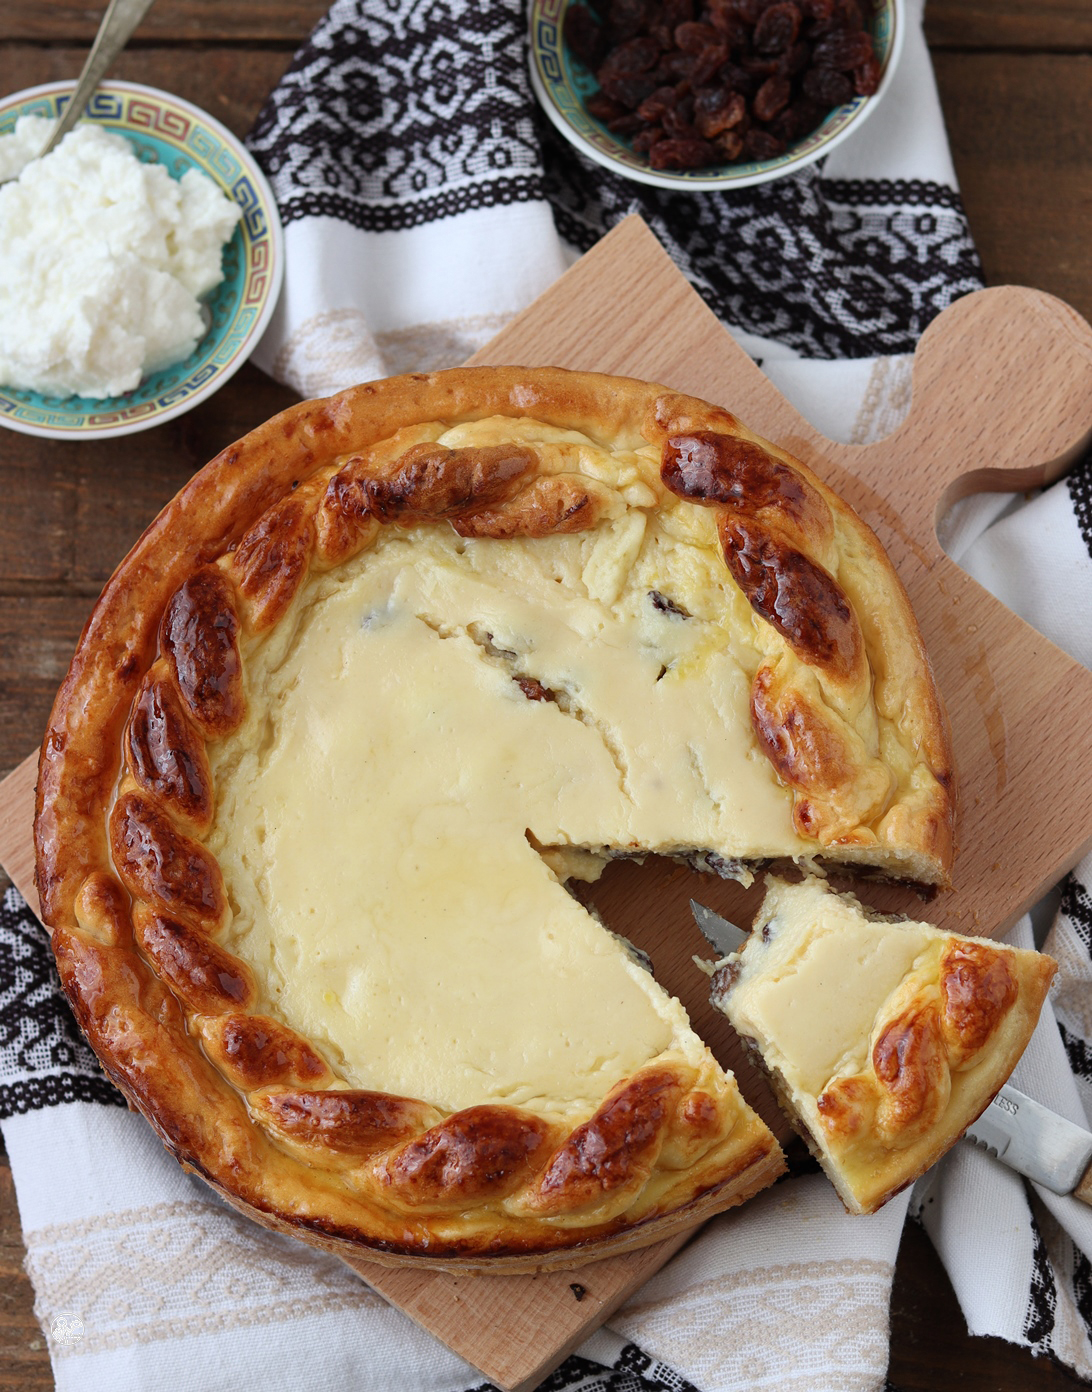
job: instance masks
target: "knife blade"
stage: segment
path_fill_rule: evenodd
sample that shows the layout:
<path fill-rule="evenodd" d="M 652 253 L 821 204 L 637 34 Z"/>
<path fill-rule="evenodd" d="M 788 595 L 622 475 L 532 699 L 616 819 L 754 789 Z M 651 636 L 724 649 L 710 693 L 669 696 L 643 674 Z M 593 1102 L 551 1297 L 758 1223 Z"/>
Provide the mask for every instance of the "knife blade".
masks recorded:
<path fill-rule="evenodd" d="M 983 1113 L 965 1132 L 967 1137 L 1010 1167 L 1057 1194 L 1069 1194 L 1092 1206 L 1092 1133 L 1066 1119 L 1006 1083 Z"/>
<path fill-rule="evenodd" d="M 701 933 L 722 959 L 739 950 L 747 940 L 748 934 L 730 921 L 724 918 L 691 898 L 690 906 L 695 921 Z"/>

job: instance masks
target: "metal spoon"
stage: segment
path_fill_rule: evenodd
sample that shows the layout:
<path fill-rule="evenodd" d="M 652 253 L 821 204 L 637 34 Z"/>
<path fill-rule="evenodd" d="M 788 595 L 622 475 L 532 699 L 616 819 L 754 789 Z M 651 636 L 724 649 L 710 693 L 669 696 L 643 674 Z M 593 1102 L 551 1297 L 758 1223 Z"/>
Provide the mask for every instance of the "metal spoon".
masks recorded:
<path fill-rule="evenodd" d="M 74 91 L 52 136 L 39 157 L 49 154 L 78 121 L 99 84 L 155 0 L 110 0 L 93 44 Z"/>

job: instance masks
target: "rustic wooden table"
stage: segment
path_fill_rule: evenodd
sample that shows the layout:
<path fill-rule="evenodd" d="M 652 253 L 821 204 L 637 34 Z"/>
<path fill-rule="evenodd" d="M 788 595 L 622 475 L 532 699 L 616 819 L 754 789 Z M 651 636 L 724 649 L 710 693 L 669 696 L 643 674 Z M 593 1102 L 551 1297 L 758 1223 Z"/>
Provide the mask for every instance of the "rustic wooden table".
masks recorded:
<path fill-rule="evenodd" d="M 1092 199 L 1092 6 L 1088 0 L 928 0 L 926 26 L 963 195 L 989 283 L 1023 283 L 1056 293 L 1092 320 L 1092 261 L 1085 250 Z M 51 443 L 0 430 L 0 774 L 5 775 L 37 742 L 88 610 L 116 562 L 163 503 L 217 450 L 290 402 L 292 395 L 249 366 L 212 399 L 179 420 L 131 439 L 83 445 Z M 114 70 L 117 76 L 150 83 L 187 97 L 242 134 L 328 0 L 159 0 Z M 922 1230 L 907 1226 L 895 1279 L 890 1382 L 901 1392 L 933 1392 L 959 1383 L 968 1392 L 1034 1392 L 1084 1385 L 1064 1369 L 996 1340 L 969 1339 L 947 1278 Z M 6 0 L 0 15 L 0 93 L 78 74 L 102 7 L 58 0 Z M 45 1342 L 35 1320 L 10 1172 L 0 1147 L 0 1392 L 43 1392 L 53 1386 Z"/>

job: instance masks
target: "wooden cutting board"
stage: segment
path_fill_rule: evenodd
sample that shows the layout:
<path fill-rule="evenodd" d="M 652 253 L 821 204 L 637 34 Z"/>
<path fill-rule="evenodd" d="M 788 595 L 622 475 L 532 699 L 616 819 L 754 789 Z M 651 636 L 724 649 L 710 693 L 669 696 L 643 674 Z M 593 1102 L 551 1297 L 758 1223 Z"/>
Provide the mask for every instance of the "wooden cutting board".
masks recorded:
<path fill-rule="evenodd" d="M 931 324 L 915 355 L 911 411 L 896 433 L 869 447 L 834 444 L 805 422 L 725 331 L 673 265 L 643 221 L 626 220 L 471 361 L 486 363 L 566 366 L 649 378 L 722 404 L 800 457 L 856 507 L 888 549 L 915 606 L 950 714 L 961 794 L 954 889 L 925 905 L 907 888 L 857 886 L 864 899 L 964 932 L 993 935 L 1008 926 L 1092 846 L 1092 676 L 991 597 L 942 553 L 933 524 L 946 503 L 975 490 L 1028 488 L 1055 479 L 1092 439 L 1092 329 L 1064 304 L 1040 292 L 1014 288 L 989 289 L 958 301 Z M 506 1389 L 528 1392 L 688 1239 L 683 1236 L 575 1271 L 535 1276 L 466 1276 L 352 1263 L 375 1289 Z M 613 864 L 588 894 L 610 925 L 651 954 L 659 981 L 678 995 L 721 1062 L 735 1069 L 745 1093 L 782 1139 L 788 1130 L 765 1085 L 746 1064 L 727 1022 L 707 1005 L 707 983 L 690 958 L 710 953 L 689 918 L 688 899 L 695 896 L 739 922 L 748 922 L 761 893 L 652 861 Z M 35 908 L 31 839 L 36 753 L 0 785 L 0 861 Z"/>

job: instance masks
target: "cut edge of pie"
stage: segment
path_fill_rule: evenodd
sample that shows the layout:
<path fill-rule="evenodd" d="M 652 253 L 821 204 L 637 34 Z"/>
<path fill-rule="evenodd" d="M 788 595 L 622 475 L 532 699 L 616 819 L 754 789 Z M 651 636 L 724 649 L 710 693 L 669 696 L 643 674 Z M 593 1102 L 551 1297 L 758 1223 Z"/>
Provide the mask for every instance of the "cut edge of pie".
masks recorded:
<path fill-rule="evenodd" d="M 835 893 L 823 878 L 810 875 L 798 884 L 771 876 L 750 936 L 740 951 L 719 962 L 712 980 L 712 1004 L 722 1010 L 768 1078 L 784 1112 L 829 1177 L 850 1214 L 872 1213 L 928 1170 L 981 1114 L 1011 1073 L 1030 1040 L 1058 965 L 1048 955 L 870 912 L 850 893 Z"/>
<path fill-rule="evenodd" d="M 748 602 L 765 652 L 751 683 L 752 738 L 790 797 L 793 853 L 879 867 L 900 878 L 946 884 L 953 848 L 952 772 L 946 722 L 916 622 L 893 569 L 871 531 L 803 465 L 744 429 L 730 413 L 653 384 L 554 369 L 470 369 L 392 379 L 288 410 L 221 453 L 167 506 L 115 572 L 87 625 L 42 743 L 35 829 L 38 889 L 66 993 L 109 1074 L 178 1157 L 264 1223 L 381 1260 L 545 1269 L 644 1244 L 752 1195 L 785 1167 L 775 1140 L 692 1033 L 619 1083 L 572 1129 L 500 1103 L 448 1112 L 420 1100 L 346 1085 L 320 1049 L 262 1008 L 251 970 L 220 942 L 229 904 L 220 868 L 203 843 L 216 811 L 207 750 L 239 728 L 248 707 L 243 650 L 288 615 L 308 574 L 332 570 L 374 543 L 381 528 L 447 525 L 468 540 L 564 537 L 608 523 L 628 503 L 608 481 L 543 462 L 524 440 L 446 447 L 426 425 L 502 419 L 543 422 L 614 450 L 659 455 L 654 504 L 683 502 L 706 511 L 728 572 Z M 344 1182 L 367 1173 L 364 1195 Z"/>

